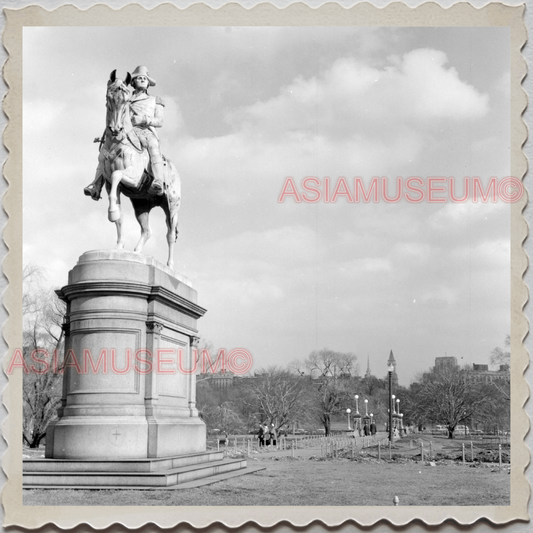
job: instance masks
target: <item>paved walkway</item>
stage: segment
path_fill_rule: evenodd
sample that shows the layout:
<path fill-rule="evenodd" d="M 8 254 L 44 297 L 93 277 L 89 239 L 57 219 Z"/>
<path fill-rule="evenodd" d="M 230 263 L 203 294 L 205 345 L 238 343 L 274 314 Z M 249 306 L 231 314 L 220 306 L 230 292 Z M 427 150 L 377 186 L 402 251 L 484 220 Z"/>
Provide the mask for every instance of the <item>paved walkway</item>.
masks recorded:
<path fill-rule="evenodd" d="M 250 451 L 250 457 L 259 458 L 282 457 L 292 456 L 306 458 L 313 456 L 320 456 L 326 453 L 326 442 L 329 454 L 331 451 L 333 442 L 337 441 L 339 449 L 351 447 L 354 440 L 353 438 L 342 436 L 332 436 L 327 438 L 323 437 L 310 438 L 304 437 L 290 437 L 286 439 L 286 447 L 284 450 L 281 442 L 281 448 L 277 449 L 272 446 L 258 449 L 257 442 L 253 440 L 254 444 Z M 389 437 L 385 432 L 379 432 L 373 437 L 355 437 L 355 451 L 358 451 L 369 446 L 377 446 L 378 442 Z M 247 452 L 248 450 L 247 445 L 243 447 L 242 441 L 237 441 L 237 449 L 233 441 L 230 437 L 227 451 L 230 457 L 235 450 Z M 293 441 L 295 444 L 294 451 L 292 448 Z M 219 449 L 223 450 L 222 445 Z"/>

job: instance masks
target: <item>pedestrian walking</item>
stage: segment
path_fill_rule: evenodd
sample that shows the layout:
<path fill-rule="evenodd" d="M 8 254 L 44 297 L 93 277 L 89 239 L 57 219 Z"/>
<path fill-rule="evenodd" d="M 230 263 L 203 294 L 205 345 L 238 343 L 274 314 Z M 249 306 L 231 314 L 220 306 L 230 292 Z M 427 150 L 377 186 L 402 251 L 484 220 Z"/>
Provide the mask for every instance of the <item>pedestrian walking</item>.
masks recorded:
<path fill-rule="evenodd" d="M 263 427 L 260 423 L 259 428 L 259 429 L 256 435 L 257 435 L 259 442 L 259 447 L 260 449 L 264 447 L 264 434 Z"/>

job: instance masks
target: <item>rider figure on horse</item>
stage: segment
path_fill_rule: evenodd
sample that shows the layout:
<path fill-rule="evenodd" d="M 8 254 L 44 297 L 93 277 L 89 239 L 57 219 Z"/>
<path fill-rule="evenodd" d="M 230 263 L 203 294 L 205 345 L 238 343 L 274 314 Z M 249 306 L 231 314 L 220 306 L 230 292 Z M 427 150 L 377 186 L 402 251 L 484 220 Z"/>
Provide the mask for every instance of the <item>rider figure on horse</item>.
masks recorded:
<path fill-rule="evenodd" d="M 164 105 L 160 97 L 148 95 L 148 87 L 156 84 L 154 79 L 150 77 L 146 66 L 138 66 L 132 74 L 130 84 L 134 89 L 134 93 L 130 101 L 131 122 L 138 137 L 143 147 L 147 149 L 150 157 L 153 180 L 150 189 L 160 196 L 164 193 L 164 164 L 159 141 L 155 129 L 163 125 Z M 95 200 L 99 200 L 104 181 L 101 173 L 97 171 L 95 180 L 84 189 L 84 193 Z"/>
<path fill-rule="evenodd" d="M 155 86 L 155 82 L 149 75 L 146 66 L 138 66 L 132 74 L 132 78 L 130 83 L 134 89 L 134 93 L 130 102 L 131 120 L 135 130 L 142 144 L 149 151 L 152 171 L 154 178 L 152 187 L 159 194 L 163 194 L 164 190 L 164 163 L 161 153 L 160 144 L 155 129 L 163 125 L 163 111 L 164 105 L 160 97 L 147 95 L 148 86 Z"/>

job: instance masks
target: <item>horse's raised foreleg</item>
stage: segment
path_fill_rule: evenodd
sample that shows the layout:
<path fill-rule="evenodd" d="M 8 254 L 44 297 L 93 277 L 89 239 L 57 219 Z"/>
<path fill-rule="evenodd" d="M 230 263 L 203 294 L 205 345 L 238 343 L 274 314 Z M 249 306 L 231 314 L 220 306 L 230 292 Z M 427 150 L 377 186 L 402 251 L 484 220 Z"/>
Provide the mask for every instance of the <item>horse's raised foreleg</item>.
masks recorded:
<path fill-rule="evenodd" d="M 98 201 L 101 197 L 101 191 L 105 182 L 104 172 L 105 174 L 104 165 L 99 157 L 99 161 L 94 180 L 91 184 L 84 188 L 84 194 L 91 197 L 93 200 Z"/>

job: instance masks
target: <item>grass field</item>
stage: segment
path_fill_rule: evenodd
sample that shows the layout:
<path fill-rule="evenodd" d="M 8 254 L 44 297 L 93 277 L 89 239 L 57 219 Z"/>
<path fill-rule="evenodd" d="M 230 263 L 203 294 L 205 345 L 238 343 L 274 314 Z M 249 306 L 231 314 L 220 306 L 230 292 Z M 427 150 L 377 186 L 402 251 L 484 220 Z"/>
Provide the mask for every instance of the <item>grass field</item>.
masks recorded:
<path fill-rule="evenodd" d="M 318 460 L 314 458 L 294 458 L 286 456 L 249 459 L 249 465 L 262 464 L 268 467 L 264 471 L 231 479 L 196 489 L 178 490 L 24 490 L 24 505 L 159 506 L 252 506 L 391 506 L 394 496 L 398 496 L 401 505 L 443 506 L 504 506 L 510 504 L 510 477 L 508 464 L 501 469 L 497 465 L 473 463 L 464 465 L 450 461 L 437 461 L 434 465 L 411 461 L 377 461 L 370 458 L 354 461 L 348 459 Z"/>

